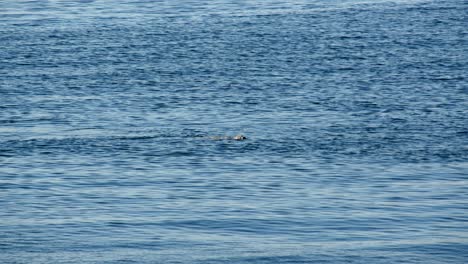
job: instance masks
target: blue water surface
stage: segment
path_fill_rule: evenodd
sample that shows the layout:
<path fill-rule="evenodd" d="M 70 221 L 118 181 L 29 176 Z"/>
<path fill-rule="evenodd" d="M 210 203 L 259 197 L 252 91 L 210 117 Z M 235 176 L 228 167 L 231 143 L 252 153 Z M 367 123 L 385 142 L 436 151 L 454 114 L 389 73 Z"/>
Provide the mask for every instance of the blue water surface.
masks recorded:
<path fill-rule="evenodd" d="M 467 5 L 465 0 L 282 0 L 183 0 L 161 1 L 140 0 L 92 1 L 1 0 L 0 5 L 0 263 L 196 263 L 255 263 L 468 263 L 468 32 Z M 243 142 L 222 138 L 238 134 L 248 137 Z"/>

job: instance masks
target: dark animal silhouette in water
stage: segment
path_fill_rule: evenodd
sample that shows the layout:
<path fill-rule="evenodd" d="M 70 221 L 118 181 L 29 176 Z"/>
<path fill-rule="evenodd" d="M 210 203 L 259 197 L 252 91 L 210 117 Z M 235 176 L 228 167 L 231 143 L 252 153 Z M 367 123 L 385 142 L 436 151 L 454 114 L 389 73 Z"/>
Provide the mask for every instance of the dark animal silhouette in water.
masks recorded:
<path fill-rule="evenodd" d="M 235 140 L 240 141 L 245 140 L 248 138 L 241 134 L 237 134 L 239 135 L 231 136 L 219 136 L 209 137 L 210 139 L 215 140 Z"/>

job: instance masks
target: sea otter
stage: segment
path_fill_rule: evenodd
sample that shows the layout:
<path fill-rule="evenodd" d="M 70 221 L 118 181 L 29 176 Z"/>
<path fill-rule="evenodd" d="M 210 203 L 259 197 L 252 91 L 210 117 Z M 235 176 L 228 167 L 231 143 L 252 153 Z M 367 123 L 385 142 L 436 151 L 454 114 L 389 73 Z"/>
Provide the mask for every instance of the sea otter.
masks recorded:
<path fill-rule="evenodd" d="M 235 140 L 240 141 L 245 140 L 248 138 L 241 134 L 239 134 L 232 137 L 233 136 L 218 136 L 210 137 L 210 139 L 217 140 Z"/>
<path fill-rule="evenodd" d="M 248 138 L 244 136 L 245 135 L 239 134 L 235 136 L 231 139 L 236 140 L 244 140 Z"/>

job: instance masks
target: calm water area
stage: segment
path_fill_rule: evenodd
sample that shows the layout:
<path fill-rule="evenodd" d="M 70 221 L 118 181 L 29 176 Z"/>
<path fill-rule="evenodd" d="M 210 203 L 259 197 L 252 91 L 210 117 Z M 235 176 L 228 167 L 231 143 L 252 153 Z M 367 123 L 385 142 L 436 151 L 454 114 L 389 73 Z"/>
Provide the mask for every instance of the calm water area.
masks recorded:
<path fill-rule="evenodd" d="M 0 264 L 80 263 L 85 264 L 144 263 L 184 264 L 349 263 L 462 264 L 468 261 L 468 3 L 464 0 L 174 0 L 170 1 L 128 0 L 30 0 L 0 0 Z M 224 137 L 243 134 L 248 138 L 239 142 Z"/>

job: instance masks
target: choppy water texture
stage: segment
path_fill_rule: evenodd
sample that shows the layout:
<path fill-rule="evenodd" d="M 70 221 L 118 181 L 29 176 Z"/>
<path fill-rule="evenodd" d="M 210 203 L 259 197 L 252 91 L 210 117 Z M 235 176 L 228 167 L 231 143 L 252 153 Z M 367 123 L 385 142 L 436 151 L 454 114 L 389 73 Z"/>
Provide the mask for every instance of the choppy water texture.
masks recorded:
<path fill-rule="evenodd" d="M 383 0 L 312 1 L 234 0 L 196 1 L 25 1 L 1 0 L 0 9 L 0 263 L 403 263 L 467 263 L 468 257 L 468 163 L 467 6 L 464 0 L 439 1 Z M 248 137 L 246 141 L 213 140 L 209 137 L 233 136 L 240 132 Z"/>

